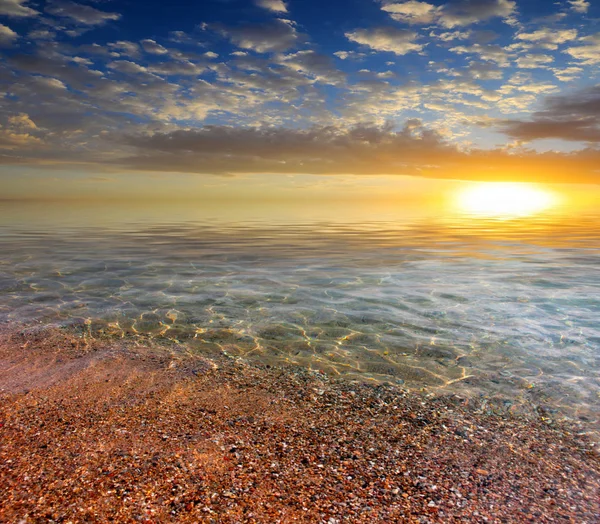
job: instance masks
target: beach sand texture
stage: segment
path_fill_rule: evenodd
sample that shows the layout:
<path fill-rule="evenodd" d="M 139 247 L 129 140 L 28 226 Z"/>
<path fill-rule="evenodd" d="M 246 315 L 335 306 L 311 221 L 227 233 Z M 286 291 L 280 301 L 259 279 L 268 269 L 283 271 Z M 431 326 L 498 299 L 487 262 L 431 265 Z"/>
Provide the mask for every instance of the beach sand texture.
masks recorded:
<path fill-rule="evenodd" d="M 318 523 L 367 522 L 597 522 L 600 517 L 600 463 L 597 451 L 578 426 L 554 422 L 547 413 L 512 414 L 488 401 L 459 398 L 455 396 L 431 397 L 392 386 L 376 386 L 336 380 L 310 370 L 261 367 L 226 358 L 210 360 L 183 350 L 144 346 L 132 342 L 88 340 L 56 329 L 5 328 L 0 335 L 0 523 L 72 522 L 167 523 L 303 522 Z"/>

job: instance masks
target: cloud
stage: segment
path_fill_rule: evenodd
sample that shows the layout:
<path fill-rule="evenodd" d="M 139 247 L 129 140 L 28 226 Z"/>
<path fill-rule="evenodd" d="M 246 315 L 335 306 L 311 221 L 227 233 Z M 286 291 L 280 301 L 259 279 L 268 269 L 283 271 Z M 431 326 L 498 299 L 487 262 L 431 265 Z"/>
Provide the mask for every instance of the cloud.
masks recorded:
<path fill-rule="evenodd" d="M 219 25 L 211 26 L 228 39 L 239 48 L 253 50 L 260 53 L 281 52 L 285 51 L 295 46 L 299 38 L 293 22 L 282 19 L 277 19 L 261 24 L 247 25 L 236 27 L 227 27 Z"/>
<path fill-rule="evenodd" d="M 501 67 L 508 67 L 510 63 L 509 60 L 509 55 L 503 47 L 493 44 L 474 44 L 470 46 L 455 46 L 449 50 L 457 54 L 476 54 L 483 60 L 493 62 L 497 64 Z"/>
<path fill-rule="evenodd" d="M 87 58 L 77 57 L 79 56 L 75 56 L 69 59 L 69 61 L 77 64 L 86 66 L 93 65 L 93 61 Z"/>
<path fill-rule="evenodd" d="M 64 82 L 56 78 L 45 77 L 41 76 L 37 76 L 33 77 L 38 87 L 46 88 L 53 91 L 58 90 L 62 91 L 68 89 Z"/>
<path fill-rule="evenodd" d="M 600 151 L 583 151 L 572 154 L 551 153 L 539 154 L 532 151 L 510 154 L 503 150 L 462 150 L 444 140 L 439 133 L 426 129 L 419 120 L 408 120 L 400 131 L 396 131 L 389 125 L 378 126 L 360 124 L 353 127 L 319 126 L 307 129 L 292 129 L 273 127 L 248 127 L 206 126 L 202 128 L 128 137 L 124 140 L 136 150 L 136 154 L 118 161 L 120 165 L 134 170 L 201 173 L 220 175 L 249 174 L 253 173 L 338 175 L 343 174 L 366 175 L 409 175 L 429 177 L 480 180 L 550 181 L 559 182 L 599 182 L 600 176 L 596 171 L 600 156 Z"/>
<path fill-rule="evenodd" d="M 382 0 L 382 10 L 388 13 L 394 20 L 410 24 L 427 24 L 434 23 L 450 29 L 457 27 L 466 26 L 486 21 L 497 17 L 507 19 L 516 13 L 516 2 L 512 0 L 460 0 L 452 1 L 439 7 L 429 3 L 415 0 L 396 2 L 392 0 Z"/>
<path fill-rule="evenodd" d="M 256 5 L 265 9 L 278 13 L 286 13 L 288 12 L 286 4 L 281 0 L 256 0 Z"/>
<path fill-rule="evenodd" d="M 402 2 L 396 2 L 392 0 L 381 0 L 382 5 L 381 9 L 390 15 L 394 20 L 408 24 L 437 24 L 449 29 L 485 22 L 494 18 L 504 18 L 507 22 L 516 12 L 516 2 L 512 0 L 455 0 L 438 7 L 430 3 L 413 0 Z"/>
<path fill-rule="evenodd" d="M 521 33 L 516 35 L 516 39 L 543 44 L 550 44 L 552 45 L 551 49 L 556 49 L 556 46 L 576 39 L 577 37 L 577 29 L 572 29 L 560 30 L 548 28 L 542 28 L 530 33 Z"/>
<path fill-rule="evenodd" d="M 557 79 L 563 82 L 568 82 L 576 79 L 580 77 L 584 70 L 580 67 L 569 66 L 564 68 L 552 68 L 552 72 L 553 72 Z"/>
<path fill-rule="evenodd" d="M 18 34 L 7 26 L 0 24 L 0 47 L 9 47 L 18 39 Z"/>
<path fill-rule="evenodd" d="M 444 42 L 451 42 L 455 40 L 466 40 L 472 37 L 472 31 L 446 31 L 441 33 L 437 33 L 432 30 L 429 34 L 430 37 L 436 40 Z"/>
<path fill-rule="evenodd" d="M 123 60 L 109 62 L 107 65 L 108 68 L 121 73 L 128 74 L 134 74 L 147 73 L 148 69 L 145 67 L 131 61 Z"/>
<path fill-rule="evenodd" d="M 434 5 L 424 2 L 413 0 L 405 2 L 399 3 L 386 2 L 382 7 L 382 10 L 388 13 L 394 20 L 411 24 L 427 24 L 433 21 L 438 10 Z"/>
<path fill-rule="evenodd" d="M 502 122 L 501 127 L 507 134 L 513 138 L 524 141 L 552 138 L 565 140 L 600 144 L 600 84 L 589 88 L 566 95 L 548 97 L 545 102 L 543 110 L 533 114 L 531 120 L 511 120 Z"/>
<path fill-rule="evenodd" d="M 46 49 L 39 51 L 37 55 L 21 54 L 12 55 L 9 60 L 9 64 L 22 80 L 28 78 L 23 74 L 27 72 L 33 75 L 42 75 L 46 77 L 59 78 L 62 82 L 74 85 L 76 89 L 83 91 L 86 87 L 93 86 L 102 76 L 98 76 L 98 72 L 89 71 L 78 59 L 79 65 L 74 65 L 74 58 L 70 58 L 65 56 L 55 55 Z M 35 108 L 39 108 L 39 99 L 33 102 Z"/>
<path fill-rule="evenodd" d="M 28 0 L 0 0 L 0 15 L 12 17 L 30 17 L 35 16 L 39 14 L 39 12 L 25 5 L 28 3 Z"/>
<path fill-rule="evenodd" d="M 260 173 L 380 173 L 493 178 L 491 163 L 518 168 L 518 163 L 501 151 L 486 152 L 500 135 L 480 132 L 481 125 L 504 113 L 505 141 L 538 134 L 558 135 L 562 124 L 566 135 L 591 144 L 596 126 L 589 115 L 558 119 L 533 113 L 542 99 L 575 78 L 591 83 L 600 55 L 600 35 L 589 35 L 589 26 L 524 20 L 524 26 L 504 27 L 500 21 L 516 17 L 515 2 L 487 0 L 377 0 L 379 19 L 393 18 L 387 27 L 370 18 L 345 28 L 346 46 L 339 46 L 320 28 L 310 43 L 298 25 L 273 10 L 246 9 L 246 17 L 256 17 L 257 22 L 231 21 L 231 0 L 218 2 L 224 13 L 221 23 L 202 24 L 188 33 L 168 32 L 171 27 L 145 26 L 146 33 L 131 33 L 132 27 L 105 27 L 92 39 L 68 40 L 66 30 L 82 32 L 119 17 L 109 6 L 118 4 L 94 0 L 35 0 L 31 2 L 0 0 L 0 6 L 45 6 L 58 15 L 4 22 L 19 33 L 19 37 L 5 30 L 5 40 L 23 47 L 9 52 L 0 63 L 4 97 L 0 109 L 1 136 L 19 162 L 87 162 L 105 169 L 174 170 L 219 174 Z M 401 129 L 384 126 L 386 121 L 400 122 L 419 114 L 429 127 L 414 121 Z M 512 149 L 511 154 L 527 163 L 550 158 Z M 575 165 L 584 157 L 567 157 Z M 460 174 L 473 167 L 474 175 Z M 85 10 L 76 14 L 73 5 Z M 170 40 L 158 38 L 169 33 Z"/>
<path fill-rule="evenodd" d="M 501 80 L 503 77 L 503 71 L 497 67 L 491 64 L 484 62 L 478 62 L 470 61 L 468 68 L 468 73 L 473 79 L 484 80 Z"/>
<path fill-rule="evenodd" d="M 413 31 L 388 27 L 376 27 L 368 29 L 360 29 L 344 34 L 348 39 L 359 44 L 367 46 L 375 50 L 380 51 L 392 52 L 398 55 L 404 55 L 410 52 L 423 50 L 423 45 L 413 42 L 419 36 Z"/>
<path fill-rule="evenodd" d="M 442 6 L 439 17 L 439 23 L 448 28 L 452 28 L 460 26 L 465 26 L 482 22 L 495 18 L 508 18 L 516 12 L 516 2 L 511 0 L 459 0 Z"/>
<path fill-rule="evenodd" d="M 104 132 L 110 137 L 114 129 L 135 128 L 144 129 L 148 126 L 155 130 L 178 120 L 202 120 L 212 111 L 240 115 L 265 102 L 271 93 L 255 91 L 231 79 L 210 83 L 199 80 L 189 83 L 189 77 L 197 76 L 205 70 L 207 60 L 198 64 L 178 58 L 164 61 L 150 60 L 150 64 L 136 60 L 117 59 L 110 62 L 110 51 L 103 45 L 104 54 L 98 54 L 94 46 L 58 45 L 37 47 L 35 54 L 12 54 L 5 63 L 11 70 L 11 104 L 0 107 L 0 120 L 6 111 L 28 113 L 37 125 L 51 133 L 53 145 L 57 152 L 62 152 L 67 162 L 69 154 L 78 155 L 83 151 L 100 150 L 105 157 L 118 155 L 119 144 L 114 144 L 104 151 Z M 74 61 L 85 50 L 94 53 L 93 62 L 86 59 Z M 23 151 L 27 156 L 36 156 L 36 151 Z M 66 138 L 64 132 L 77 133 Z M 87 66 L 100 67 L 102 71 L 91 69 Z M 169 76 L 167 81 L 158 75 Z"/>
<path fill-rule="evenodd" d="M 146 70 L 150 72 L 159 75 L 168 76 L 178 75 L 183 76 L 196 76 L 201 74 L 206 69 L 186 60 L 182 60 L 180 61 L 168 61 L 156 63 L 152 63 Z M 145 72 L 143 67 L 140 72 Z"/>
<path fill-rule="evenodd" d="M 533 83 L 528 83 L 515 87 L 516 90 L 529 93 L 542 94 L 553 92 L 557 91 L 559 89 L 554 84 L 541 82 Z"/>
<path fill-rule="evenodd" d="M 109 43 L 108 46 L 110 49 L 114 50 L 120 54 L 135 58 L 140 57 L 140 47 L 137 43 L 128 41 L 118 41 Z"/>
<path fill-rule="evenodd" d="M 426 130 L 416 123 L 412 123 L 396 133 L 389 126 L 377 127 L 362 124 L 351 128 L 324 126 L 305 129 L 295 129 L 268 127 L 241 127 L 208 126 L 199 129 L 175 131 L 144 136 L 133 136 L 129 138 L 129 145 L 137 148 L 137 154 L 122 161 L 125 166 L 137 169 L 167 169 L 174 171 L 219 174 L 258 173 L 366 174 L 399 173 L 416 173 L 417 166 L 427 157 L 432 164 L 443 157 L 457 155 L 455 147 L 443 143 L 438 135 Z"/>
<path fill-rule="evenodd" d="M 28 148 L 34 146 L 38 146 L 43 142 L 40 138 L 34 135 L 38 129 L 36 125 L 27 114 L 22 113 L 8 117 L 5 127 L 0 124 L 0 149 L 15 150 L 21 148 Z"/>
<path fill-rule="evenodd" d="M 101 25 L 109 21 L 117 20 L 121 18 L 121 14 L 102 11 L 86 5 L 79 4 L 66 0 L 52 0 L 45 8 L 46 12 L 53 15 L 69 19 L 77 23 L 85 25 Z"/>
<path fill-rule="evenodd" d="M 317 81 L 325 84 L 338 85 L 346 82 L 346 76 L 340 71 L 336 69 L 330 56 L 323 55 L 311 50 L 305 50 L 296 53 L 281 57 L 279 62 L 283 65 L 293 70 L 309 76 L 313 78 Z"/>
<path fill-rule="evenodd" d="M 517 67 L 527 69 L 544 68 L 554 62 L 554 57 L 549 55 L 541 54 L 528 54 L 518 58 L 516 61 Z"/>
<path fill-rule="evenodd" d="M 184 44 L 197 45 L 203 45 L 199 41 L 194 38 L 183 31 L 169 31 L 169 41 L 176 43 Z"/>
<path fill-rule="evenodd" d="M 333 53 L 333 55 L 342 60 L 346 60 L 351 59 L 359 60 L 364 59 L 366 55 L 364 53 L 360 53 L 353 51 L 338 51 Z"/>
<path fill-rule="evenodd" d="M 15 115 L 8 118 L 8 123 L 12 126 L 17 128 L 26 129 L 37 129 L 36 125 L 26 113 L 20 113 L 22 114 Z"/>
<path fill-rule="evenodd" d="M 580 63 L 584 65 L 592 65 L 600 63 L 600 33 L 599 33 L 581 38 L 578 41 L 583 43 L 583 45 L 571 47 L 565 50 L 565 52 L 574 58 L 581 61 Z"/>
<path fill-rule="evenodd" d="M 161 55 L 168 54 L 168 50 L 164 47 L 153 40 L 149 39 L 145 39 L 140 42 L 144 51 L 150 54 Z"/>
<path fill-rule="evenodd" d="M 115 46 L 76 46 L 61 44 L 39 48 L 35 54 L 17 53 L 8 59 L 7 64 L 19 80 L 19 86 L 10 89 L 19 98 L 12 110 L 28 111 L 31 107 L 34 120 L 49 129 L 71 125 L 81 130 L 80 139 L 91 146 L 98 142 L 97 135 L 104 125 L 143 127 L 148 124 L 155 127 L 180 121 L 200 121 L 210 115 L 222 121 L 244 123 L 262 121 L 274 124 L 289 120 L 315 121 L 327 118 L 330 112 L 318 91 L 323 83 L 339 85 L 345 77 L 335 67 L 332 58 L 310 51 L 265 57 L 250 55 L 226 59 L 228 63 L 211 60 L 207 56 L 170 49 L 169 54 L 160 58 L 141 56 L 137 59 L 115 56 L 114 50 L 122 48 L 122 42 Z M 43 104 L 39 104 L 39 98 L 31 88 L 27 73 L 58 78 L 71 88 L 68 99 L 48 95 Z M 72 56 L 93 56 L 93 61 L 73 63 Z M 210 70 L 206 78 L 199 77 Z"/>
<path fill-rule="evenodd" d="M 488 44 L 498 39 L 500 35 L 494 31 L 490 30 L 468 30 L 458 34 L 466 35 L 462 38 L 471 38 L 475 43 L 484 44 Z"/>
<path fill-rule="evenodd" d="M 36 40 L 53 40 L 56 36 L 56 32 L 46 29 L 39 28 L 41 29 L 31 30 L 27 35 L 28 38 Z"/>
<path fill-rule="evenodd" d="M 25 132 L 21 133 L 10 129 L 3 129 L 0 125 L 0 149 L 9 150 L 13 150 L 21 148 L 37 146 L 41 144 L 41 139 Z M 8 159 L 4 155 L 0 155 L 0 163 L 5 164 Z M 18 159 L 16 163 L 26 162 L 26 159 Z"/>
<path fill-rule="evenodd" d="M 569 0 L 570 8 L 574 11 L 578 13 L 587 13 L 591 3 L 585 0 Z"/>

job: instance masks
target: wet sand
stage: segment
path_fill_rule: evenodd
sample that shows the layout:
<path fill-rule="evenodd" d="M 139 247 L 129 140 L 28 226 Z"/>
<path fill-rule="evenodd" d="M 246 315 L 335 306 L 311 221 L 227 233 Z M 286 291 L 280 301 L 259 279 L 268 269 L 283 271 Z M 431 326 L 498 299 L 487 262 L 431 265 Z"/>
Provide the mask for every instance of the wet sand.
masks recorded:
<path fill-rule="evenodd" d="M 591 523 L 600 520 L 600 462 L 598 453 L 580 426 L 561 423 L 542 411 L 516 415 L 488 401 L 410 393 L 396 386 L 376 386 L 336 380 L 310 370 L 261 367 L 226 358 L 209 359 L 181 350 L 137 345 L 132 342 L 87 340 L 58 330 L 25 328 L 0 330 L 0 523 L 66 522 L 172 523 L 297 522 L 564 522 Z"/>

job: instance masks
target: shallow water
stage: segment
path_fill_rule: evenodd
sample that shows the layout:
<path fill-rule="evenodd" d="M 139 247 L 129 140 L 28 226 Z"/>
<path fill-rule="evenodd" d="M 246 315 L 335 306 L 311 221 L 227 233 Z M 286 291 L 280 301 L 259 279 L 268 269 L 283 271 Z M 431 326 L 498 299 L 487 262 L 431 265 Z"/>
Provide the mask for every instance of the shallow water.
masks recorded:
<path fill-rule="evenodd" d="M 0 203 L 0 321 L 55 323 L 80 329 L 90 335 L 139 336 L 181 342 L 198 351 L 220 352 L 268 363 L 292 363 L 360 379 L 402 383 L 409 387 L 499 397 L 513 404 L 544 404 L 567 415 L 593 420 L 598 417 L 600 396 L 600 216 L 584 213 L 576 217 L 558 215 L 512 219 L 460 216 L 413 216 L 381 213 L 351 218 L 329 213 L 285 217 L 279 220 L 260 211 L 232 222 L 212 211 L 187 214 L 148 209 L 122 217 L 111 207 L 71 207 Z"/>

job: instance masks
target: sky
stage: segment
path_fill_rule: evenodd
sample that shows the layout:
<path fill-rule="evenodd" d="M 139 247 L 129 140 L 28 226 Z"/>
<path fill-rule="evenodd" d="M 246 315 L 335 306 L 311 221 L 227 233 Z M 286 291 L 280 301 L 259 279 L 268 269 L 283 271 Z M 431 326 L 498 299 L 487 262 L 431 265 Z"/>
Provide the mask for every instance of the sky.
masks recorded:
<path fill-rule="evenodd" d="M 410 191 L 426 180 L 526 181 L 596 185 L 600 183 L 600 3 L 596 0 L 429 0 L 204 0 L 200 1 L 42 0 L 0 0 L 0 199 L 27 196 L 144 194 L 157 196 L 237 193 L 257 197 L 300 194 Z"/>

